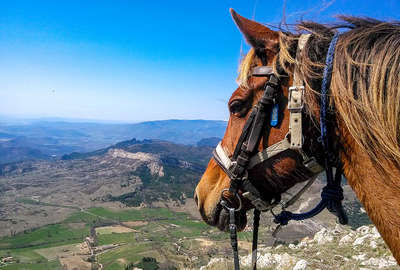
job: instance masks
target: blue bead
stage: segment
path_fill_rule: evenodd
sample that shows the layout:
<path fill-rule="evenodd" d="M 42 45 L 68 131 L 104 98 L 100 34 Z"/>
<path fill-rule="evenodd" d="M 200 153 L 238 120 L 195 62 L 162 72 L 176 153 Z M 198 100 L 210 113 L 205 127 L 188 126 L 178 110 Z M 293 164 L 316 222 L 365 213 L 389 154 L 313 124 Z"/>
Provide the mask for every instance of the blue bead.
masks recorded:
<path fill-rule="evenodd" d="M 272 109 L 270 122 L 270 126 L 275 127 L 278 125 L 279 119 L 278 120 L 279 114 L 279 104 L 275 104 Z"/>

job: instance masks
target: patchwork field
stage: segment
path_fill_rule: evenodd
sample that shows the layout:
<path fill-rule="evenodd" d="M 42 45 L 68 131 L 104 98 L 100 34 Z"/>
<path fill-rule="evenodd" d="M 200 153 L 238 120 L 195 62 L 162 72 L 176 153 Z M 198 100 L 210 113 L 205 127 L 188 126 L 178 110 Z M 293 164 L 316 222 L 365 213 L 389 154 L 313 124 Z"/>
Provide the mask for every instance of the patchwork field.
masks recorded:
<path fill-rule="evenodd" d="M 99 227 L 95 229 L 97 234 L 101 235 L 104 234 L 117 234 L 133 232 L 137 232 L 137 231 L 128 227 L 123 226 L 119 225 L 114 225 L 110 226 L 107 226 Z"/>
<path fill-rule="evenodd" d="M 80 269 L 90 269 L 94 267 L 113 270 L 124 269 L 129 263 L 138 264 L 145 258 L 153 258 L 165 269 L 173 269 L 187 267 L 196 268 L 207 263 L 210 257 L 218 255 L 223 256 L 230 254 L 229 244 L 226 234 L 222 233 L 200 221 L 194 219 L 185 213 L 180 213 L 164 208 L 147 208 L 116 211 L 104 208 L 92 208 L 87 210 L 77 211 L 60 223 L 44 226 L 40 228 L 28 230 L 22 233 L 0 239 L 0 257 L 13 257 L 12 261 L 0 266 L 2 270 L 17 269 L 61 269 L 63 264 L 70 270 L 74 266 Z M 245 241 L 250 240 L 250 233 L 241 233 L 240 238 Z M 94 240 L 93 246 L 89 247 L 86 243 L 88 237 Z M 243 253 L 248 245 L 242 241 Z M 94 257 L 90 255 L 90 250 L 94 250 Z"/>

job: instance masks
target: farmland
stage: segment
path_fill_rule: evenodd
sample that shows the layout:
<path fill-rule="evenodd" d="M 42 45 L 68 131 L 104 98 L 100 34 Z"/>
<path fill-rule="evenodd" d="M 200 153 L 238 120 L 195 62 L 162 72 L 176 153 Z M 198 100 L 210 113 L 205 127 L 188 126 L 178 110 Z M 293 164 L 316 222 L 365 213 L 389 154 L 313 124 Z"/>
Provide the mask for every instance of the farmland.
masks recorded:
<path fill-rule="evenodd" d="M 202 265 L 209 260 L 209 256 L 217 254 L 222 255 L 229 253 L 229 243 L 226 239 L 226 235 L 198 220 L 191 218 L 188 214 L 177 212 L 164 208 L 141 208 L 117 211 L 99 207 L 75 212 L 60 223 L 47 225 L 40 228 L 29 230 L 11 237 L 5 237 L 0 240 L 0 257 L 12 256 L 15 260 L 0 269 L 58 269 L 62 267 L 60 261 L 65 262 L 69 260 L 85 261 L 90 256 L 81 256 L 78 246 L 84 242 L 85 238 L 91 235 L 91 228 L 96 228 L 96 241 L 95 248 L 110 245 L 114 247 L 97 253 L 95 259 L 96 265 L 101 265 L 106 269 L 124 269 L 128 263 L 138 263 L 144 258 L 154 258 L 166 267 L 194 267 Z M 241 239 L 250 239 L 249 233 L 241 233 Z"/>

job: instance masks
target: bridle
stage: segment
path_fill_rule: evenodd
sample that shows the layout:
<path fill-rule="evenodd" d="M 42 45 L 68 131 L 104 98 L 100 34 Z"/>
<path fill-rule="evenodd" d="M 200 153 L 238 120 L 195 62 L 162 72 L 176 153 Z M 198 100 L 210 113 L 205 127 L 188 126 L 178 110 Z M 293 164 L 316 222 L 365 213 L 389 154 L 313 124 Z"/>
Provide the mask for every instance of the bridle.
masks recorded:
<path fill-rule="evenodd" d="M 254 207 L 252 262 L 252 268 L 256 270 L 258 232 L 260 212 L 271 211 L 275 218 L 274 222 L 278 224 L 274 234 L 280 229 L 282 225 L 287 225 L 290 220 L 302 220 L 310 218 L 316 215 L 326 208 L 337 216 L 341 224 L 347 224 L 347 217 L 342 207 L 343 193 L 341 186 L 342 168 L 339 162 L 333 161 L 331 145 L 326 134 L 333 128 L 327 122 L 328 91 L 331 79 L 332 65 L 335 47 L 339 34 L 335 34 L 329 46 L 321 89 L 320 119 L 321 133 L 320 141 L 324 150 L 324 165 L 319 164 L 314 156 L 309 157 L 303 149 L 303 127 L 302 123 L 304 102 L 304 85 L 301 79 L 299 67 L 295 64 L 293 84 L 289 89 L 288 107 L 289 113 L 289 131 L 285 138 L 261 151 L 257 149 L 262 137 L 270 135 L 270 130 L 278 124 L 279 101 L 282 94 L 279 77 L 275 74 L 271 66 L 260 66 L 253 69 L 251 75 L 269 77 L 260 100 L 252 109 L 240 136 L 232 156 L 228 156 L 220 142 L 213 153 L 213 158 L 230 178 L 230 188 L 222 190 L 220 203 L 229 213 L 229 226 L 231 242 L 234 255 L 234 269 L 239 270 L 239 262 L 235 213 L 241 210 L 242 206 L 241 199 L 237 192 L 242 191 L 242 196 L 250 200 Z M 271 199 L 267 199 L 253 184 L 248 177 L 248 171 L 257 165 L 279 155 L 286 151 L 294 151 L 302 158 L 301 169 L 305 171 L 309 179 L 305 185 L 288 201 L 282 203 L 280 194 Z M 320 203 L 311 210 L 305 213 L 294 213 L 284 210 L 295 202 L 311 185 L 319 173 L 325 169 L 327 178 L 327 184 L 322 190 Z M 310 35 L 300 35 L 297 47 L 296 56 L 297 60 Z M 230 206 L 223 195 L 227 191 L 236 197 L 239 203 L 237 208 Z M 280 204 L 282 210 L 278 215 L 274 214 L 273 209 Z M 332 167 L 336 167 L 336 173 L 334 178 Z"/>

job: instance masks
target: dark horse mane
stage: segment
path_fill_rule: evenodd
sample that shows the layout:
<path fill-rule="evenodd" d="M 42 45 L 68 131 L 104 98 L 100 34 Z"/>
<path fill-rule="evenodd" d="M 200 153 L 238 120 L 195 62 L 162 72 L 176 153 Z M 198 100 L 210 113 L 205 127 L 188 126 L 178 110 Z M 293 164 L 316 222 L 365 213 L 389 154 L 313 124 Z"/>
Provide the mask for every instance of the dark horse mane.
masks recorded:
<path fill-rule="evenodd" d="M 301 22 L 297 26 L 297 33 L 280 31 L 280 45 L 275 67 L 277 73 L 281 72 L 292 73 L 294 64 L 299 66 L 307 89 L 305 96 L 308 112 L 315 117 L 319 115 L 318 110 L 319 106 L 318 100 L 325 58 L 329 44 L 334 34 L 340 30 L 340 37 L 336 47 L 331 87 L 332 102 L 339 116 L 338 120 L 343 122 L 349 132 L 361 149 L 367 153 L 376 169 L 383 174 L 390 176 L 394 170 L 400 170 L 400 45 L 400 22 L 385 22 L 369 18 L 346 16 L 339 16 L 340 22 L 336 24 L 326 25 L 308 21 Z M 252 49 L 241 63 L 239 80 L 243 87 L 247 87 L 247 80 L 251 67 L 255 62 L 256 54 Z M 300 33 L 308 33 L 312 34 L 300 56 L 296 59 L 296 50 Z"/>

